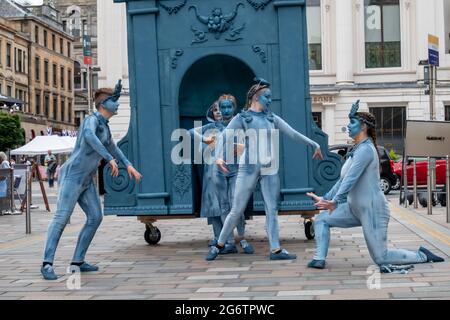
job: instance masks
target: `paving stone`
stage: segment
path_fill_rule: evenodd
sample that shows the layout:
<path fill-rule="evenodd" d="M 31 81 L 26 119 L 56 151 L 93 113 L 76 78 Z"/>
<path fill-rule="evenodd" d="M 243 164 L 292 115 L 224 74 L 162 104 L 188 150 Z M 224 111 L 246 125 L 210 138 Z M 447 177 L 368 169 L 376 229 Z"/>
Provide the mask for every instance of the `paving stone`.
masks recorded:
<path fill-rule="evenodd" d="M 332 229 L 327 269 L 323 270 L 308 269 L 307 265 L 314 253 L 314 242 L 305 240 L 303 227 L 298 216 L 280 216 L 282 246 L 299 257 L 293 261 L 270 261 L 265 230 L 265 217 L 256 217 L 247 224 L 248 237 L 257 252 L 253 255 L 236 254 L 220 256 L 215 262 L 204 261 L 211 230 L 204 219 L 178 220 L 159 220 L 156 224 L 164 236 L 158 246 L 148 246 L 143 239 L 144 226 L 133 217 L 105 217 L 88 253 L 86 260 L 99 265 L 101 271 L 81 275 L 81 290 L 68 290 L 66 284 L 68 277 L 66 267 L 70 263 L 78 234 L 86 219 L 78 205 L 62 237 L 55 261 L 56 271 L 61 277 L 56 281 L 49 282 L 42 279 L 39 271 L 47 227 L 53 216 L 43 212 L 42 202 L 36 198 L 41 208 L 33 212 L 32 219 L 33 235 L 24 235 L 24 222 L 22 216 L 0 216 L 0 299 L 74 299 L 78 300 L 123 299 L 234 299 L 284 299 L 302 300 L 335 299 L 450 299 L 450 263 L 445 246 L 426 236 L 420 228 L 414 229 L 404 221 L 410 218 L 425 219 L 440 226 L 440 231 L 450 228 L 444 221 L 443 209 L 435 208 L 436 215 L 428 217 L 425 211 L 410 211 L 406 217 L 394 211 L 389 227 L 389 247 L 416 250 L 418 246 L 423 245 L 448 259 L 445 263 L 416 265 L 415 270 L 406 275 L 398 274 L 380 275 L 382 290 L 371 290 L 367 289 L 368 267 L 375 265 L 368 252 L 361 228 L 345 229 Z M 56 197 L 50 197 L 50 201 L 56 201 Z"/>

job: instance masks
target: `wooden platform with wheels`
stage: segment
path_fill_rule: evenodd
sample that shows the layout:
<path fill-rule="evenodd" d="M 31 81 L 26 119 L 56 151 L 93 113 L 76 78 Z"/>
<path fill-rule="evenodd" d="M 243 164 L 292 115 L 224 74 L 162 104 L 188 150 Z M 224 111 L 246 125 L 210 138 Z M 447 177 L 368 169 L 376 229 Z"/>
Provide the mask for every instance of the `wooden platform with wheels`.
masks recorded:
<path fill-rule="evenodd" d="M 150 245 L 154 245 L 158 244 L 161 239 L 162 235 L 158 227 L 153 224 L 159 220 L 191 219 L 195 219 L 197 216 L 189 215 L 174 215 L 172 216 L 162 215 L 160 216 L 138 216 L 137 218 L 141 223 L 145 224 L 146 229 L 144 234 L 144 238 L 146 242 Z M 308 240 L 312 240 L 315 238 L 314 223 L 314 217 L 321 212 L 318 210 L 311 211 L 287 211 L 279 212 L 279 216 L 283 216 L 300 215 L 304 219 L 304 223 L 305 235 Z"/>

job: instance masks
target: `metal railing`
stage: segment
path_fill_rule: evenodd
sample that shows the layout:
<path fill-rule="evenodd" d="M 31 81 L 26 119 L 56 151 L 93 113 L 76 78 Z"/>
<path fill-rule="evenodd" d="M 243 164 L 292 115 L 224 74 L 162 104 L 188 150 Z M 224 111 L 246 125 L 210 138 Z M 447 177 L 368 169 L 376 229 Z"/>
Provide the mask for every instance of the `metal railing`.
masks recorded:
<path fill-rule="evenodd" d="M 17 172 L 25 169 L 25 175 L 15 175 L 15 170 L 13 169 L 0 169 L 0 215 L 22 214 L 25 210 L 25 224 L 26 234 L 31 234 L 31 193 L 32 175 L 30 166 L 26 166 L 21 169 L 16 170 Z M 20 187 L 22 182 L 25 184 L 24 191 L 24 198 L 21 197 Z M 20 206 L 16 206 L 16 198 L 20 201 Z"/>
<path fill-rule="evenodd" d="M 436 158 L 427 157 L 427 176 L 426 195 L 427 193 L 426 202 L 428 216 L 433 214 L 433 208 L 435 201 L 435 195 L 442 195 L 441 200 L 441 204 L 444 205 L 445 200 L 446 214 L 446 222 L 450 224 L 450 157 L 448 154 L 445 158 L 445 191 L 438 190 L 436 183 Z M 405 208 L 407 208 L 409 203 L 408 196 L 410 186 L 408 186 L 407 167 L 408 158 L 405 157 L 403 165 L 403 190 L 400 195 L 400 198 L 404 203 Z M 416 210 L 418 208 L 419 200 L 419 195 L 417 181 L 417 163 L 415 158 L 413 161 L 413 187 L 412 185 L 413 206 Z"/>

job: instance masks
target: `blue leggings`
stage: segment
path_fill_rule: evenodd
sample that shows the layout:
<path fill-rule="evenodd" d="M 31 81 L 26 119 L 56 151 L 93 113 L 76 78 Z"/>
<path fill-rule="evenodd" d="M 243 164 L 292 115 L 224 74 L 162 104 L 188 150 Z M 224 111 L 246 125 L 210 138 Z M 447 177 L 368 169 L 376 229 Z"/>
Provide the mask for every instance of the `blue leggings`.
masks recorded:
<path fill-rule="evenodd" d="M 103 217 L 100 200 L 93 182 L 92 181 L 86 186 L 81 185 L 79 181 L 68 179 L 64 179 L 59 194 L 57 205 L 57 210 L 50 225 L 49 225 L 46 244 L 44 252 L 44 262 L 53 263 L 55 254 L 59 241 L 73 211 L 77 202 L 80 206 L 86 215 L 87 220 L 79 235 L 77 244 L 72 261 L 73 262 L 84 262 L 85 256 L 87 251 L 98 228 L 101 223 Z"/>
<path fill-rule="evenodd" d="M 264 200 L 266 216 L 266 228 L 271 250 L 275 251 L 280 249 L 279 237 L 278 214 L 278 204 L 280 193 L 280 181 L 278 175 L 261 175 L 261 165 L 244 164 L 246 165 L 240 165 L 237 177 L 234 196 L 231 210 L 226 219 L 218 241 L 220 244 L 224 244 L 234 229 L 244 217 L 244 213 L 249 200 L 255 189 L 259 180 L 261 189 Z"/>
<path fill-rule="evenodd" d="M 424 263 L 427 259 L 425 255 L 417 251 L 411 251 L 403 249 L 388 249 L 387 244 L 387 237 L 388 225 L 390 217 L 389 209 L 384 210 L 384 214 L 378 214 L 374 216 L 374 211 L 370 211 L 360 210 L 356 212 L 352 210 L 348 203 L 338 205 L 340 206 L 330 214 L 327 210 L 323 212 L 315 218 L 315 231 L 316 249 L 315 260 L 325 260 L 328 252 L 330 237 L 330 227 L 349 228 L 362 226 L 364 235 L 369 252 L 372 258 L 377 265 L 386 265 L 390 264 L 397 265 Z"/>

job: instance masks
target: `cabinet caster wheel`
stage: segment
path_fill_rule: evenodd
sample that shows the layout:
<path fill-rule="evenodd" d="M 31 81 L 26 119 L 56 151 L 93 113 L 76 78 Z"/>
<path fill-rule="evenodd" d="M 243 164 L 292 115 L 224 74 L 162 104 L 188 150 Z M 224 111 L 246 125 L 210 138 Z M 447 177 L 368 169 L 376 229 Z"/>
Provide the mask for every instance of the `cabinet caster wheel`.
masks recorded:
<path fill-rule="evenodd" d="M 158 244 L 161 239 L 161 234 L 160 230 L 157 227 L 151 226 L 152 227 L 146 226 L 146 230 L 144 234 L 144 238 L 146 242 L 150 245 L 154 245 Z"/>
<path fill-rule="evenodd" d="M 313 220 L 309 220 L 304 222 L 305 232 L 306 238 L 309 240 L 313 240 L 315 237 L 314 221 Z"/>

